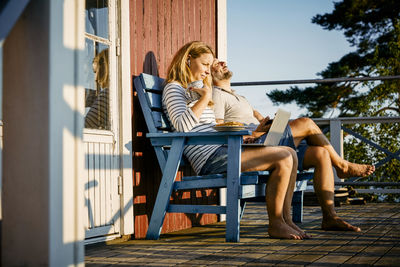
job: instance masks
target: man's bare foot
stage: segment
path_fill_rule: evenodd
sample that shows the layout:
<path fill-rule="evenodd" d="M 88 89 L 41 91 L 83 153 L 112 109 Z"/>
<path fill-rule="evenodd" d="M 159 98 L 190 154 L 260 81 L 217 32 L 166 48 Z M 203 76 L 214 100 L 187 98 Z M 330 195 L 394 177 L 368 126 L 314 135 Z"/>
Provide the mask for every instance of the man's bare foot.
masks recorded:
<path fill-rule="evenodd" d="M 294 223 L 292 221 L 290 222 L 286 222 L 287 224 L 288 225 L 296 231 L 297 231 L 302 238 L 303 239 L 310 239 L 311 237 L 312 236 L 308 234 L 299 227 Z"/>
<path fill-rule="evenodd" d="M 337 174 L 339 178 L 360 177 L 364 177 L 372 174 L 375 170 L 375 166 L 371 165 L 359 164 L 346 161 L 341 168 L 339 167 L 335 167 Z"/>
<path fill-rule="evenodd" d="M 285 223 L 278 223 L 273 226 L 269 225 L 268 230 L 269 235 L 271 238 L 288 239 L 294 239 L 298 240 L 303 239 L 296 230 L 295 230 Z"/>
<path fill-rule="evenodd" d="M 321 227 L 323 230 L 340 231 L 348 231 L 361 232 L 361 229 L 348 223 L 342 219 L 338 217 L 334 217 L 332 218 L 327 219 L 323 218 L 323 219 Z"/>

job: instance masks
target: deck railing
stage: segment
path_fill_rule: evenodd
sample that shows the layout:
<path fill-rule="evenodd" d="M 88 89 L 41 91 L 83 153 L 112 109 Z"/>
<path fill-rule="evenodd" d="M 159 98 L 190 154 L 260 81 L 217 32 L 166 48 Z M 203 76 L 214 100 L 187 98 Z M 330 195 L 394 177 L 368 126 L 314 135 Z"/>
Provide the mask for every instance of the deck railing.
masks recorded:
<path fill-rule="evenodd" d="M 400 123 L 400 117 L 340 117 L 331 119 L 319 118 L 312 119 L 320 126 L 329 126 L 330 136 L 330 140 L 332 145 L 338 153 L 339 155 L 343 157 L 343 132 L 345 132 L 360 140 L 361 142 L 365 143 L 386 154 L 385 158 L 374 164 L 376 168 L 379 168 L 389 161 L 394 160 L 400 161 L 400 150 L 392 152 L 358 133 L 346 127 L 345 125 L 354 124 L 365 124 L 388 123 Z M 358 189 L 358 193 L 400 193 L 400 189 L 379 189 L 379 187 L 400 187 L 400 182 L 370 181 L 365 182 L 357 181 L 344 181 L 335 176 L 335 185 L 342 186 L 350 185 L 355 186 L 370 186 L 375 188 L 367 189 Z M 393 136 L 393 142 L 398 142 L 398 136 Z"/>
<path fill-rule="evenodd" d="M 400 150 L 392 152 L 387 149 L 347 127 L 344 125 L 357 124 L 400 123 L 400 116 L 392 117 L 349 117 L 327 118 L 312 118 L 320 127 L 329 126 L 330 140 L 332 145 L 339 155 L 343 157 L 343 132 L 345 132 L 365 143 L 386 154 L 387 157 L 374 164 L 376 168 L 379 168 L 389 161 L 394 160 L 400 161 Z M 352 82 L 383 80 L 389 80 L 400 79 L 400 75 L 396 76 L 365 77 L 353 78 L 343 78 L 321 79 L 293 80 L 242 82 L 231 83 L 232 86 L 284 85 L 289 84 L 321 83 Z M 350 185 L 354 187 L 370 187 L 368 188 L 357 189 L 357 193 L 389 193 L 400 194 L 400 181 L 395 182 L 379 181 L 361 181 L 354 179 L 350 179 L 342 180 L 335 175 L 335 186 L 345 186 Z M 398 142 L 399 136 L 393 136 L 393 142 Z"/>

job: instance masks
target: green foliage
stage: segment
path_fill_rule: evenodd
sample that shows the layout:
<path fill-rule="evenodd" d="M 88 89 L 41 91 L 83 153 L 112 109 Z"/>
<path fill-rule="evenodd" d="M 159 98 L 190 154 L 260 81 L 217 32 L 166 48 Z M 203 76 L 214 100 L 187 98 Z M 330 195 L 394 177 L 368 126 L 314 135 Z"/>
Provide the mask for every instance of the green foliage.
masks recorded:
<path fill-rule="evenodd" d="M 345 55 L 337 61 L 329 64 L 326 69 L 317 74 L 324 78 L 355 77 L 388 76 L 400 75 L 400 0 L 344 0 L 335 3 L 334 10 L 330 13 L 314 16 L 311 21 L 327 30 L 342 30 L 348 42 L 357 50 Z M 313 117 L 325 117 L 335 111 L 342 117 L 349 116 L 353 117 L 386 116 L 400 116 L 400 79 L 395 80 L 373 81 L 360 83 L 346 82 L 327 84 L 319 84 L 303 88 L 298 86 L 294 86 L 282 91 L 276 89 L 267 94 L 274 104 L 295 102 L 300 107 L 308 109 L 306 116 Z M 398 123 L 386 124 L 380 124 L 345 126 L 394 153 L 400 149 L 400 127 Z M 353 137 L 347 136 L 344 144 L 345 158 L 354 162 L 376 164 L 386 157 L 385 153 Z M 400 161 L 392 160 L 379 167 L 373 176 L 366 179 L 377 181 L 400 181 Z"/>
<path fill-rule="evenodd" d="M 317 15 L 311 21 L 328 30 L 342 30 L 350 44 L 356 47 L 356 51 L 344 55 L 340 60 L 330 63 L 327 68 L 318 74 L 323 78 L 354 77 L 379 76 L 400 75 L 400 1 L 396 0 L 345 0 L 336 3 L 332 13 Z M 294 86 L 284 91 L 274 90 L 267 94 L 275 104 L 296 102 L 299 106 L 308 110 L 307 116 L 316 117 L 321 117 L 330 113 L 334 110 L 338 110 L 342 116 L 400 115 L 400 80 L 388 80 L 379 82 L 367 82 L 360 84 L 349 82 L 326 84 L 320 84 L 304 88 Z"/>

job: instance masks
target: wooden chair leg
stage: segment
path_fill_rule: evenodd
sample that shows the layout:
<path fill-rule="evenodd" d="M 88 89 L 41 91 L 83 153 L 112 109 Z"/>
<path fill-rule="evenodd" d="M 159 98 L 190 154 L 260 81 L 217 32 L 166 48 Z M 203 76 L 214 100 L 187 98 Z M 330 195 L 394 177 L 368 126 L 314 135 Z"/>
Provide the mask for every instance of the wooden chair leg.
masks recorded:
<path fill-rule="evenodd" d="M 240 177 L 240 169 L 241 155 L 240 146 L 241 138 L 233 137 L 228 137 L 228 158 L 229 158 L 227 170 L 227 194 L 226 227 L 226 242 L 240 242 L 240 209 L 241 211 L 239 195 Z"/>
<path fill-rule="evenodd" d="M 150 221 L 146 236 L 146 239 L 150 239 L 155 240 L 159 238 L 161 231 L 166 212 L 168 207 L 170 198 L 172 191 L 174 181 L 177 174 L 178 169 L 179 165 L 179 160 L 181 159 L 184 146 L 184 138 L 183 138 L 173 140 L 168 158 L 165 167 L 160 185 L 157 195 L 155 204 Z"/>
<path fill-rule="evenodd" d="M 240 209 L 241 207 L 240 216 L 240 220 L 241 220 L 244 214 L 244 211 L 246 206 L 246 202 L 243 198 L 240 202 Z"/>
<path fill-rule="evenodd" d="M 294 192 L 292 203 L 292 216 L 293 222 L 297 222 L 301 223 L 303 220 L 303 201 L 304 191 L 298 191 Z"/>

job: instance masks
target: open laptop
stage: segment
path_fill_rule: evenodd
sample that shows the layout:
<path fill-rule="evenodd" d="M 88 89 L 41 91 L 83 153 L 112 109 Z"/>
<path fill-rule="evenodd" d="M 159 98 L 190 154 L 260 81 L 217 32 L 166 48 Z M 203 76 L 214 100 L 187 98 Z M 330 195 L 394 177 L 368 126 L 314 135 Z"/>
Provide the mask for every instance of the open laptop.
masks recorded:
<path fill-rule="evenodd" d="M 284 133 L 286 127 L 290 118 L 291 113 L 287 111 L 280 109 L 278 109 L 276 113 L 271 126 L 263 143 L 258 142 L 254 143 L 245 143 L 241 145 L 243 146 L 277 146 L 279 143 Z"/>

